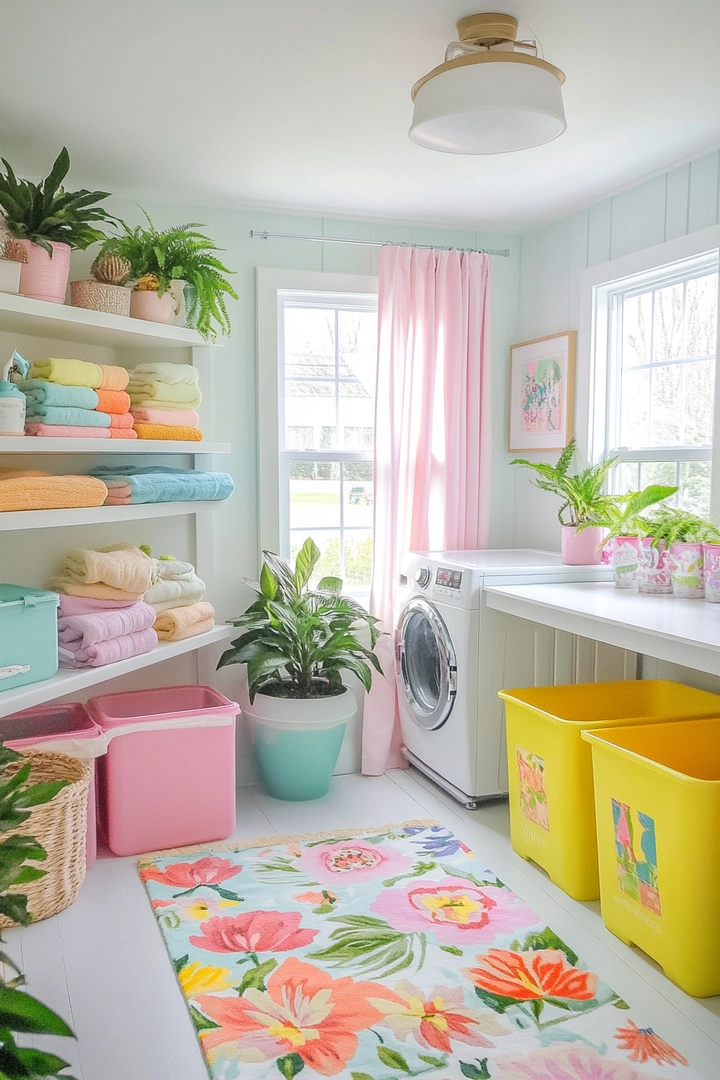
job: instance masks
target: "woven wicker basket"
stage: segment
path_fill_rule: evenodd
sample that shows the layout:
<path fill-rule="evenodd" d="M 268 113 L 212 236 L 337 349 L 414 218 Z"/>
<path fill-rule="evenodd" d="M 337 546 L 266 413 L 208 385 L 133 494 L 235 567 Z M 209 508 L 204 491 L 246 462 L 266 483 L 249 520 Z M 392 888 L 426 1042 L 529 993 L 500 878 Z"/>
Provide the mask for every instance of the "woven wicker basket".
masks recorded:
<path fill-rule="evenodd" d="M 70 782 L 49 802 L 33 808 L 28 819 L 20 826 L 4 835 L 19 834 L 34 837 L 46 850 L 47 858 L 44 862 L 33 864 L 47 871 L 46 876 L 24 885 L 11 886 L 8 892 L 25 894 L 28 898 L 28 909 L 36 921 L 51 917 L 71 904 L 75 899 L 85 876 L 86 864 L 87 797 L 92 774 L 86 762 L 68 756 L 51 752 L 29 750 L 22 753 L 23 760 L 8 766 L 5 774 L 12 774 L 28 759 L 31 763 L 30 783 L 36 783 L 65 779 Z M 0 928 L 16 925 L 10 920 L 0 915 Z"/>
<path fill-rule="evenodd" d="M 71 281 L 70 283 L 71 295 L 71 305 L 83 308 L 126 316 L 130 314 L 130 302 L 132 290 L 126 287 L 99 282 L 93 279 Z"/>

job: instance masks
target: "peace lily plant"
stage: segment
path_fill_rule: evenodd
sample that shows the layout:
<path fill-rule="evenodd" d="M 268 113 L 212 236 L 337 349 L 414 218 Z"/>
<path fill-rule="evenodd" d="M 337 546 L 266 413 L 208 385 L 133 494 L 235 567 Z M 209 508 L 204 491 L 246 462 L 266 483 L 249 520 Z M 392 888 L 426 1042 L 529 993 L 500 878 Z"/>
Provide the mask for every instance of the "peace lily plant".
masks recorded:
<path fill-rule="evenodd" d="M 306 699 L 341 695 L 346 689 L 342 681 L 343 672 L 353 672 L 369 692 L 372 681 L 372 668 L 383 674 L 374 649 L 380 635 L 376 619 L 352 598 L 341 595 L 343 581 L 336 577 L 323 577 L 313 589 L 309 582 L 322 555 L 314 540 L 307 538 L 298 552 L 294 568 L 274 553 L 264 550 L 260 582 L 245 580 L 259 595 L 241 617 L 229 621 L 244 631 L 221 657 L 218 666 L 246 663 L 250 703 L 260 693 L 276 697 Z M 362 641 L 363 632 L 368 636 L 369 648 Z"/>

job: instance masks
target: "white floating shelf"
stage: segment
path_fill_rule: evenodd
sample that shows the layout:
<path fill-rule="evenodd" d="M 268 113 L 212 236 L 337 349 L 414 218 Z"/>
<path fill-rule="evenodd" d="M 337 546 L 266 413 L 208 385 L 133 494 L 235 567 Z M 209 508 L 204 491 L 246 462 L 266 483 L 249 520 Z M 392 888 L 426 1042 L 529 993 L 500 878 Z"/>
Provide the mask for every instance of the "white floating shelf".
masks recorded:
<path fill-rule="evenodd" d="M 166 440 L 142 440 L 75 438 L 61 438 L 26 436 L 0 436 L 0 453 L 15 453 L 54 454 L 58 453 L 149 454 L 226 454 L 231 452 L 231 443 Z"/>
<path fill-rule="evenodd" d="M 192 347 L 203 347 L 209 344 L 197 331 L 183 327 L 156 323 L 134 318 L 31 299 L 16 294 L 0 293 L 0 331 L 65 340 L 113 348 L 147 346 L 155 348 Z"/>
<path fill-rule="evenodd" d="M 229 640 L 238 633 L 234 626 L 219 625 L 205 634 L 175 642 L 164 642 L 155 647 L 151 652 L 97 668 L 70 669 L 59 670 L 56 675 L 47 680 L 0 692 L 0 716 L 6 716 L 67 695 L 156 664 L 180 655 L 196 651 L 208 645 Z"/>
<path fill-rule="evenodd" d="M 60 509 L 16 511 L 0 512 L 0 531 L 33 530 L 37 528 L 50 528 L 167 517 L 194 514 L 215 509 L 227 500 L 215 500 L 138 504 Z"/>

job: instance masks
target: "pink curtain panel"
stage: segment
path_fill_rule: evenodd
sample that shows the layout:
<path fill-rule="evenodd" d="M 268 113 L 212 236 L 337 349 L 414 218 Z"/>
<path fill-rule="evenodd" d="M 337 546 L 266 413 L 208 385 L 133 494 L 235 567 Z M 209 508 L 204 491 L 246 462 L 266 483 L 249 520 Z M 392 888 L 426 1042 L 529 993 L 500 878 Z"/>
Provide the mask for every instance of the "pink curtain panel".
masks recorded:
<path fill-rule="evenodd" d="M 379 257 L 378 355 L 375 440 L 374 556 L 370 609 L 392 636 L 382 639 L 379 653 L 386 677 L 376 677 L 365 703 L 363 734 L 363 773 L 379 776 L 388 768 L 403 766 L 394 674 L 393 639 L 395 596 L 400 556 L 408 550 L 475 549 L 488 546 L 491 475 L 490 334 L 491 303 L 491 263 L 488 256 L 472 252 L 422 250 L 408 247 L 383 247 Z"/>

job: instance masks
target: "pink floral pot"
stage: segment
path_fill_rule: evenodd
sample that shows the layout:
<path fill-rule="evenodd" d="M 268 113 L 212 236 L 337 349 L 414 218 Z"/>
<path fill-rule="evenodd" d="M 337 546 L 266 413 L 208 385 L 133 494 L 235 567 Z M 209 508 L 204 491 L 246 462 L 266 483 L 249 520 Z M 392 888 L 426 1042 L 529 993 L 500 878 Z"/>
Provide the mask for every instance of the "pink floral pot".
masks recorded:
<path fill-rule="evenodd" d="M 644 538 L 641 543 L 639 554 L 639 564 L 637 574 L 638 593 L 649 595 L 667 595 L 672 594 L 672 585 L 669 558 L 664 541 L 659 541 L 657 545 L 653 545 L 652 538 Z"/>
<path fill-rule="evenodd" d="M 133 290 L 130 299 L 130 313 L 131 317 L 159 323 L 170 323 L 174 321 L 177 309 L 175 297 L 168 290 L 160 297 L 156 291 L 148 290 Z"/>
<path fill-rule="evenodd" d="M 638 571 L 640 563 L 640 553 L 641 543 L 640 538 L 633 536 L 619 536 L 614 538 L 609 546 L 611 554 L 610 560 L 613 571 L 614 583 L 616 588 L 628 590 L 635 590 L 638 585 Z"/>
<path fill-rule="evenodd" d="M 703 573 L 705 589 L 705 600 L 715 603 L 720 603 L 720 544 L 713 544 L 703 543 Z"/>
<path fill-rule="evenodd" d="M 676 542 L 670 546 L 670 564 L 673 595 L 680 598 L 699 599 L 704 598 L 703 557 L 703 545 L 699 543 L 688 543 Z"/>
<path fill-rule="evenodd" d="M 561 534 L 561 559 L 564 564 L 573 565 L 596 565 L 602 562 L 602 545 L 606 530 L 599 527 L 589 527 L 580 531 L 574 526 L 563 526 Z"/>
<path fill-rule="evenodd" d="M 20 294 L 30 298 L 64 305 L 70 267 L 70 248 L 68 244 L 51 241 L 52 259 L 44 248 L 27 240 L 19 241 L 27 252 L 28 261 L 22 264 L 20 276 Z"/>

